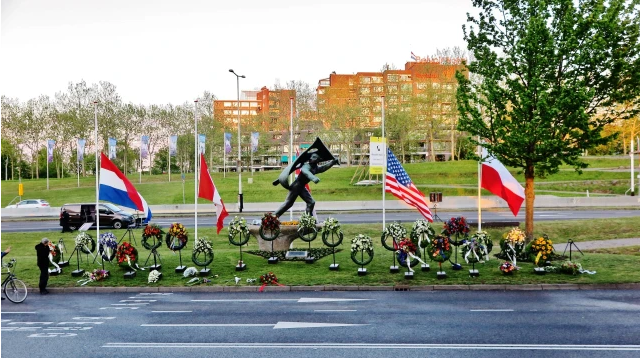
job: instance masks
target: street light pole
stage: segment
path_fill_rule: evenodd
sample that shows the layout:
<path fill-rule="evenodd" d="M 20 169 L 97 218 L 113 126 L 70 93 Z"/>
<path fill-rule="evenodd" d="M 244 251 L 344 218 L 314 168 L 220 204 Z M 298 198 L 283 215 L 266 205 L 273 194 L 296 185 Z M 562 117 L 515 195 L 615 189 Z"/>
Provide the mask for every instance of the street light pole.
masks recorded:
<path fill-rule="evenodd" d="M 233 73 L 237 79 L 237 105 L 238 137 L 238 149 L 237 168 L 239 180 L 239 185 L 238 204 L 239 212 L 242 212 L 243 206 L 242 179 L 241 170 L 242 170 L 241 165 L 241 125 L 239 91 L 239 78 L 247 78 L 243 75 L 238 75 L 233 69 L 229 69 L 229 72 Z"/>

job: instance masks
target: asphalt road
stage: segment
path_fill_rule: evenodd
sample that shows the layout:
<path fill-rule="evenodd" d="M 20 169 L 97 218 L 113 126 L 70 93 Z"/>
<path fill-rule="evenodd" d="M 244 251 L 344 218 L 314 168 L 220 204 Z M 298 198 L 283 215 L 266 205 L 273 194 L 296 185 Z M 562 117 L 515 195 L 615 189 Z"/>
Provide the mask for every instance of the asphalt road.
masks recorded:
<path fill-rule="evenodd" d="M 321 292 L 210 293 L 126 293 L 30 295 L 23 304 L 14 304 L 2 301 L 1 343 L 3 357 L 133 357 L 140 358 L 164 356 L 179 357 L 369 357 L 487 357 L 506 356 L 529 357 L 640 357 L 640 293 L 636 290 L 594 290 L 590 291 L 491 291 Z"/>
<path fill-rule="evenodd" d="M 534 221 L 563 220 L 617 218 L 640 218 L 640 210 L 574 210 L 568 209 L 566 210 L 539 210 L 534 213 Z M 61 229 L 58 220 L 44 220 L 42 221 L 1 221 L 1 232 L 57 231 Z M 331 216 L 343 223 L 382 223 L 382 212 L 347 213 L 341 212 L 335 213 L 319 213 L 318 218 L 320 222 Z M 483 211 L 482 216 L 482 222 L 524 222 L 525 218 L 523 209 L 515 218 L 509 211 Z M 405 211 L 401 212 L 386 212 L 386 221 L 412 222 L 421 217 L 416 211 Z M 174 222 L 180 222 L 189 227 L 194 227 L 194 216 L 181 216 L 179 217 L 154 217 L 153 222 L 163 225 L 168 225 Z M 477 211 L 439 211 L 438 216 L 443 220 L 453 217 L 464 216 L 472 223 L 477 223 Z M 215 226 L 216 218 L 212 216 L 199 216 L 198 221 L 199 226 Z M 261 218 L 262 213 L 246 213 L 242 215 L 250 224 L 252 220 Z M 225 219 L 225 225 L 234 218 L 233 214 Z M 289 215 L 285 213 L 281 218 L 288 221 Z M 297 219 L 301 213 L 295 212 L 293 218 Z"/>

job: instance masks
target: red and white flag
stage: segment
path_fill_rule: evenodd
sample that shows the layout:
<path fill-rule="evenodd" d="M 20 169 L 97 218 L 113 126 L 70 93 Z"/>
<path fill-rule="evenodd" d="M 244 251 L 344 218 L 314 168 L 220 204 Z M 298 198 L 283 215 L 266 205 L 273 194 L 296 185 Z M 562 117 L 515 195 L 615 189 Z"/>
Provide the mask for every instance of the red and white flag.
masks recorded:
<path fill-rule="evenodd" d="M 219 233 L 224 226 L 223 219 L 229 215 L 211 177 L 203 154 L 200 154 L 200 174 L 198 196 L 199 197 L 213 202 L 216 208 L 217 216 L 217 233 Z"/>
<path fill-rule="evenodd" d="M 495 195 L 500 197 L 506 201 L 514 216 L 517 216 L 525 197 L 524 187 L 514 178 L 504 165 L 493 156 L 488 154 L 487 150 L 483 147 L 482 154 L 484 160 L 482 163 L 481 187 L 487 190 Z"/>
<path fill-rule="evenodd" d="M 385 186 L 385 191 L 390 193 L 414 207 L 430 222 L 433 222 L 432 214 L 429 209 L 423 193 L 415 186 L 400 163 L 388 147 L 387 149 L 387 168 Z"/>

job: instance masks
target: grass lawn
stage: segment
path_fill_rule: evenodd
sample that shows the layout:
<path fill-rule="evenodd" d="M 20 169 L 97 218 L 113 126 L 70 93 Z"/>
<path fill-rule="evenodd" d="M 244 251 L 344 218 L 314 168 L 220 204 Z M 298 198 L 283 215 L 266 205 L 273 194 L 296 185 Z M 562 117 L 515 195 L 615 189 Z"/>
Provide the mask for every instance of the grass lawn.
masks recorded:
<path fill-rule="evenodd" d="M 411 178 L 423 192 L 436 191 L 442 192 L 444 196 L 472 196 L 477 194 L 477 162 L 471 161 L 412 163 L 403 165 Z M 597 171 L 584 171 L 581 176 L 572 170 L 561 170 L 560 172 L 543 179 L 536 179 L 536 190 L 538 194 L 563 195 L 575 195 L 573 193 L 586 193 L 588 189 L 591 194 L 604 193 L 622 195 L 629 187 L 629 172 Z M 80 188 L 77 183 L 77 179 L 74 177 L 61 179 L 49 178 L 50 190 L 46 190 L 46 179 L 34 180 L 23 180 L 25 194 L 22 199 L 35 198 L 48 200 L 52 206 L 60 206 L 65 203 L 80 202 L 90 202 L 95 200 L 95 177 L 80 178 Z M 380 186 L 355 186 L 350 184 L 357 167 L 333 167 L 327 172 L 319 175 L 321 182 L 311 186 L 316 201 L 361 200 L 378 200 L 380 196 Z M 128 177 L 150 205 L 183 203 L 183 184 L 179 174 L 172 174 L 172 181 L 168 183 L 168 175 L 143 175 L 141 184 L 137 174 L 133 174 Z M 281 187 L 275 187 L 270 183 L 279 176 L 280 171 L 266 171 L 268 172 L 243 173 L 243 192 L 246 202 L 264 202 L 279 201 L 286 196 L 286 191 Z M 223 199 L 228 202 L 236 200 L 238 189 L 238 175 L 234 173 L 212 173 L 213 180 Z M 1 206 L 6 206 L 18 194 L 18 181 L 4 181 L 1 190 Z M 627 159 L 585 159 L 595 168 L 616 168 L 630 164 Z M 187 174 L 184 184 L 184 199 L 186 203 L 192 203 L 194 199 L 194 181 L 192 174 Z M 510 170 L 519 182 L 524 183 L 524 175 L 514 170 Z M 253 178 L 253 184 L 248 184 L 248 178 Z M 492 195 L 485 191 L 484 195 Z"/>
<path fill-rule="evenodd" d="M 429 272 L 421 272 L 417 269 L 413 281 L 405 280 L 403 274 L 390 274 L 389 267 L 393 262 L 392 252 L 384 250 L 380 243 L 380 229 L 369 224 L 343 225 L 345 241 L 337 248 L 342 250 L 336 254 L 336 262 L 340 264 L 340 271 L 329 271 L 328 267 L 333 261 L 331 254 L 311 264 L 299 261 L 282 261 L 276 265 L 268 265 L 266 259 L 246 252 L 250 250 L 258 250 L 257 240 L 252 238 L 243 249 L 243 258 L 248 270 L 239 273 L 234 270 L 239 257 L 239 248 L 228 243 L 226 228 L 217 236 L 213 228 L 199 228 L 200 235 L 212 238 L 215 252 L 215 259 L 210 267 L 212 272 L 212 285 L 234 285 L 234 275 L 243 279 L 240 285 L 249 285 L 246 280 L 272 271 L 284 285 L 379 285 L 486 284 L 573 283 L 627 283 L 640 282 L 640 273 L 637 269 L 640 263 L 639 248 L 603 250 L 577 255 L 574 259 L 582 264 L 585 269 L 598 271 L 595 275 L 582 275 L 574 276 L 551 273 L 542 276 L 534 275 L 532 263 L 518 262 L 521 270 L 512 276 L 503 276 L 498 267 L 501 261 L 492 256 L 488 263 L 475 265 L 480 271 L 480 277 L 472 278 L 467 274 L 472 265 L 465 265 L 461 271 L 453 271 L 448 263 L 442 265 L 449 277 L 444 280 L 437 280 L 435 273 L 438 263 L 427 261 L 433 269 Z M 610 238 L 602 235 L 603 228 L 609 228 L 611 238 L 637 237 L 637 229 L 632 232 L 632 224 L 622 219 L 615 220 L 592 220 L 540 223 L 536 225 L 536 235 L 546 234 L 556 243 L 564 243 L 570 237 L 577 242 Z M 12 252 L 5 257 L 5 261 L 13 257 L 18 260 L 17 275 L 31 287 L 37 287 L 39 272 L 36 263 L 34 246 L 45 236 L 56 242 L 63 237 L 68 251 L 64 256 L 68 260 L 75 234 L 43 233 L 3 233 L 2 238 L 2 249 L 12 245 Z M 173 270 L 179 263 L 179 257 L 164 246 L 159 249 L 164 276 L 158 284 L 147 284 L 148 271 L 139 272 L 136 278 L 129 280 L 123 278 L 124 269 L 106 262 L 106 267 L 113 274 L 107 280 L 89 284 L 95 286 L 183 286 L 187 280 Z M 350 239 L 361 233 L 371 236 L 374 243 L 374 261 L 366 266 L 369 275 L 357 276 L 358 266 L 350 260 Z M 65 287 L 76 286 L 78 278 L 72 277 L 70 273 L 77 267 L 75 255 L 61 276 L 52 276 L 49 281 L 50 287 Z M 149 253 L 140 243 L 141 230 L 135 232 L 140 259 L 139 264 L 144 265 Z M 196 266 L 191 262 L 192 237 L 188 245 L 182 252 L 182 263 L 187 266 Z M 498 241 L 507 229 L 490 229 L 494 243 L 493 255 L 499 251 Z M 83 254 L 80 267 L 87 271 L 101 267 L 91 263 L 93 257 Z M 311 243 L 311 248 L 323 248 L 322 241 L 319 237 Z M 310 246 L 297 239 L 293 246 L 303 250 Z M 125 231 L 113 231 L 117 237 L 122 237 Z M 458 262 L 464 263 L 462 256 L 458 252 Z M 148 265 L 154 264 L 152 258 Z"/>

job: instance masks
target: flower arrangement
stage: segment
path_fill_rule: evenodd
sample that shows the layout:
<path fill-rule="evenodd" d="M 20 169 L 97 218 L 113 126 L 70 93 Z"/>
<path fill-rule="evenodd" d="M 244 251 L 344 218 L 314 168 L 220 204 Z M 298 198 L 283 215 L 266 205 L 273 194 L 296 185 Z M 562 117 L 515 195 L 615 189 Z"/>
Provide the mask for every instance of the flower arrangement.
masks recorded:
<path fill-rule="evenodd" d="M 467 236 L 470 231 L 469 227 L 464 217 L 452 217 L 451 219 L 444 223 L 442 234 L 446 235 L 450 237 L 454 235 L 459 234 Z"/>
<path fill-rule="evenodd" d="M 478 242 L 483 244 L 486 246 L 487 254 L 491 252 L 493 247 L 493 242 L 491 239 L 490 235 L 485 231 L 481 231 L 474 233 L 471 237 L 471 238 L 475 238 Z"/>
<path fill-rule="evenodd" d="M 411 238 L 415 241 L 417 240 L 419 248 L 426 248 L 426 245 L 430 242 L 431 238 L 435 236 L 435 232 L 433 228 L 428 221 L 423 219 L 419 219 L 414 222 L 410 235 Z M 426 241 L 426 244 L 423 245 L 423 241 Z"/>
<path fill-rule="evenodd" d="M 516 266 L 507 261 L 503 263 L 499 266 L 499 267 L 503 274 L 510 274 L 514 272 L 517 268 Z"/>
<path fill-rule="evenodd" d="M 451 255 L 452 250 L 449 238 L 442 235 L 438 235 L 428 244 L 427 249 L 427 254 L 431 260 L 442 263 L 448 260 Z"/>
<path fill-rule="evenodd" d="M 185 247 L 188 241 L 188 232 L 186 228 L 183 224 L 179 223 L 172 223 L 167 233 L 165 240 L 168 248 L 173 251 L 178 251 Z"/>
<path fill-rule="evenodd" d="M 129 267 L 135 271 L 135 267 L 138 259 L 138 252 L 131 244 L 127 242 L 123 242 L 118 248 L 116 254 L 118 264 L 122 267 Z"/>
<path fill-rule="evenodd" d="M 411 239 L 407 238 L 403 238 L 398 244 L 399 250 L 403 251 L 405 253 L 415 253 L 417 249 L 417 246 L 413 243 Z"/>
<path fill-rule="evenodd" d="M 61 251 L 59 246 L 54 244 L 50 241 L 49 240 L 48 247 L 50 251 L 48 256 L 50 265 L 51 266 L 55 267 L 55 270 L 60 273 L 61 271 L 60 267 L 58 264 L 60 260 L 61 256 Z"/>
<path fill-rule="evenodd" d="M 554 251 L 553 242 L 545 235 L 542 236 L 536 239 L 529 243 L 529 245 L 525 248 L 529 255 L 529 259 L 535 263 L 535 266 L 545 262 L 549 259 L 554 255 Z M 540 259 L 545 260 L 540 262 Z"/>
<path fill-rule="evenodd" d="M 229 224 L 229 231 L 228 238 L 230 243 L 237 246 L 241 246 L 247 243 L 250 238 L 249 231 L 246 220 L 244 218 L 236 216 Z"/>
<path fill-rule="evenodd" d="M 572 275 L 576 275 L 580 272 L 582 271 L 582 265 L 579 263 L 574 262 L 567 260 L 561 264 L 559 271 L 562 273 L 570 274 Z"/>
<path fill-rule="evenodd" d="M 194 267 L 188 267 L 183 273 L 183 275 L 185 278 L 188 277 L 196 276 L 198 272 L 196 268 Z"/>
<path fill-rule="evenodd" d="M 381 242 L 384 248 L 390 251 L 396 251 L 398 242 L 407 236 L 407 231 L 399 222 L 395 221 L 393 223 L 384 228 L 381 237 Z"/>
<path fill-rule="evenodd" d="M 266 230 L 274 231 L 279 230 L 280 222 L 278 218 L 270 212 L 266 212 L 268 213 L 265 213 L 261 220 L 261 226 Z"/>
<path fill-rule="evenodd" d="M 95 240 L 86 232 L 81 232 L 76 236 L 75 241 L 76 248 L 77 247 L 83 252 L 87 254 L 91 254 L 95 249 Z"/>
<path fill-rule="evenodd" d="M 419 258 L 420 254 L 417 246 L 413 239 L 409 238 L 403 238 L 398 244 L 398 248 L 397 252 L 398 260 L 401 266 L 406 267 L 408 266 L 409 271 L 413 272 L 413 269 L 410 267 L 417 265 L 418 263 L 427 264 Z"/>
<path fill-rule="evenodd" d="M 148 277 L 148 283 L 156 283 L 161 277 L 162 276 L 160 272 L 156 270 L 151 270 Z"/>
<path fill-rule="evenodd" d="M 373 260 L 374 252 L 373 244 L 372 240 L 368 235 L 359 234 L 351 240 L 351 258 L 353 262 L 359 265 L 363 266 L 369 263 Z M 365 253 L 367 254 L 367 258 L 364 258 Z"/>
<path fill-rule="evenodd" d="M 76 281 L 79 283 L 83 286 L 91 282 L 94 282 L 102 280 L 108 277 L 108 275 L 107 271 L 100 269 L 95 269 L 91 272 L 85 272 L 83 276 L 86 278 Z"/>
<path fill-rule="evenodd" d="M 195 239 L 194 248 L 192 254 L 192 260 L 196 265 L 203 266 L 207 266 L 213 261 L 214 255 L 212 244 L 207 237 L 200 237 Z M 200 256 L 204 256 L 203 260 Z"/>
<path fill-rule="evenodd" d="M 278 283 L 278 279 L 277 279 L 276 275 L 271 272 L 266 273 L 268 274 L 261 275 L 259 279 L 261 284 L 274 284 Z"/>
<path fill-rule="evenodd" d="M 317 224 L 317 221 L 315 217 L 309 214 L 305 213 L 304 212 L 301 216 L 298 226 L 303 228 L 310 229 L 315 229 Z"/>
<path fill-rule="evenodd" d="M 512 229 L 507 233 L 503 237 L 503 238 L 500 242 L 501 252 L 499 257 L 506 259 L 513 262 L 515 266 L 517 258 L 523 258 L 523 256 L 525 245 L 525 233 L 519 228 L 517 227 Z"/>
<path fill-rule="evenodd" d="M 479 238 L 475 235 L 468 239 L 463 241 L 462 246 L 462 253 L 466 263 L 475 263 L 487 261 L 489 258 L 487 247 L 482 238 Z"/>
<path fill-rule="evenodd" d="M 336 218 L 328 217 L 323 223 L 322 240 L 325 245 L 329 247 L 335 247 L 341 244 L 344 236 L 339 222 Z M 334 240 L 334 236 L 336 236 L 338 240 Z M 331 238 L 331 240 L 328 239 Z"/>
<path fill-rule="evenodd" d="M 142 238 L 141 242 L 143 247 L 148 250 L 154 250 L 158 248 L 162 245 L 162 238 L 164 233 L 159 225 L 155 224 L 147 224 L 143 231 Z M 152 243 L 149 242 L 149 239 L 151 239 Z"/>
<path fill-rule="evenodd" d="M 110 232 L 107 232 L 100 235 L 98 242 L 98 251 L 101 255 L 103 260 L 111 262 L 114 258 L 116 254 L 117 246 L 117 239 L 114 234 Z"/>
<path fill-rule="evenodd" d="M 317 222 L 316 218 L 309 214 L 303 213 L 301 216 L 297 231 L 298 237 L 302 240 L 306 242 L 310 242 L 316 239 L 318 233 L 317 228 Z"/>
<path fill-rule="evenodd" d="M 505 240 L 515 245 L 519 244 L 523 244 L 525 240 L 525 234 L 520 228 L 516 227 L 512 229 L 504 236 Z"/>

